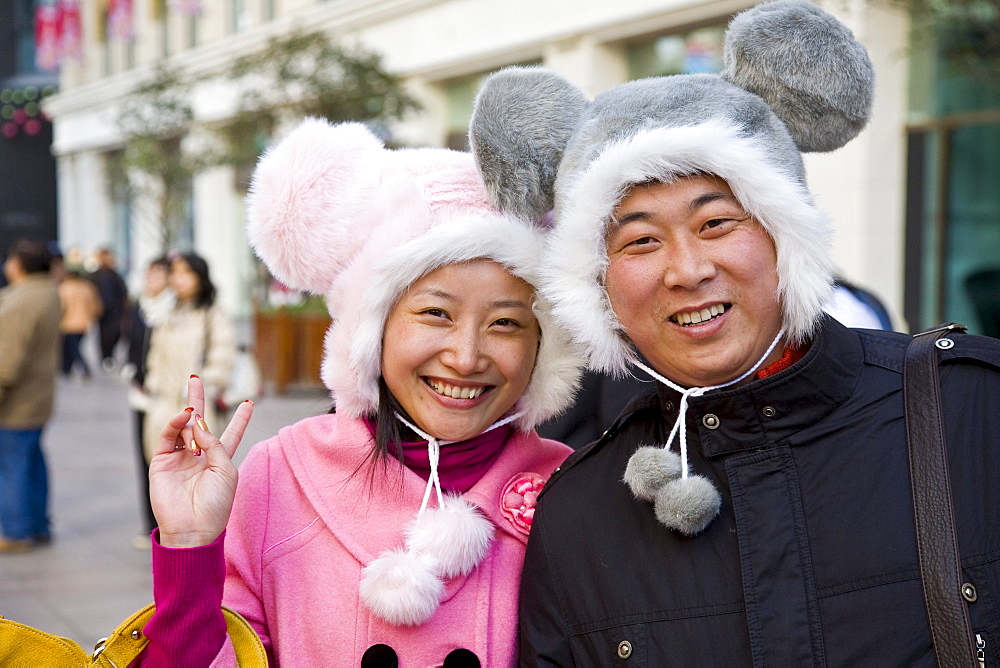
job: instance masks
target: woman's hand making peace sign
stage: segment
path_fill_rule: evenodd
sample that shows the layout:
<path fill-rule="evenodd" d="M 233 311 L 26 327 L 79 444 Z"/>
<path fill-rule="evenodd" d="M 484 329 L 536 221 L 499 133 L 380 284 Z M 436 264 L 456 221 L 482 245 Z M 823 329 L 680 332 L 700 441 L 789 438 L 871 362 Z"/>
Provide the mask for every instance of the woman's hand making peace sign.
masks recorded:
<path fill-rule="evenodd" d="M 201 546 L 214 542 L 225 529 L 233 505 L 238 475 L 232 458 L 243 436 L 253 411 L 253 404 L 249 400 L 241 403 L 221 437 L 217 439 L 201 417 L 204 413 L 205 395 L 201 379 L 194 375 L 188 381 L 188 399 L 190 406 L 170 420 L 163 430 L 149 469 L 151 503 L 159 528 L 159 543 L 165 547 L 178 548 Z"/>

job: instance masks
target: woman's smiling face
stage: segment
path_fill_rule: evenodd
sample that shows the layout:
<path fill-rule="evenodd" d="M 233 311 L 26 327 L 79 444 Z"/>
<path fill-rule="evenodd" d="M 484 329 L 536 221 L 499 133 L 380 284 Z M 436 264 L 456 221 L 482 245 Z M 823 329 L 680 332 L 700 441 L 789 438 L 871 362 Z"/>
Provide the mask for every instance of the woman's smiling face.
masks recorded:
<path fill-rule="evenodd" d="M 439 439 L 452 441 L 465 440 L 481 433 L 511 409 L 527 388 L 535 363 L 540 335 L 539 325 L 532 311 L 533 288 L 493 261 L 484 259 L 440 267 L 415 282 L 390 311 L 383 334 L 382 375 L 391 393 L 420 428 Z"/>

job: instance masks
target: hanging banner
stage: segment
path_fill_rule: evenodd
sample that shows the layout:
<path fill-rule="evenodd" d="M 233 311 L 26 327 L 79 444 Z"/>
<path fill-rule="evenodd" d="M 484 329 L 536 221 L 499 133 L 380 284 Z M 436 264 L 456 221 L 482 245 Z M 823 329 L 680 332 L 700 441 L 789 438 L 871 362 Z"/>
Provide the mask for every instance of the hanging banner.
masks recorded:
<path fill-rule="evenodd" d="M 82 30 L 79 4 L 78 0 L 60 0 L 57 7 L 60 62 L 70 58 L 78 61 L 82 59 Z"/>
<path fill-rule="evenodd" d="M 125 41 L 134 41 L 133 13 L 133 4 L 132 0 L 108 0 L 107 9 L 107 33 L 109 38 Z"/>
<path fill-rule="evenodd" d="M 184 15 L 191 16 L 201 15 L 202 8 L 200 0 L 170 0 L 169 5 L 171 10 L 176 11 Z"/>
<path fill-rule="evenodd" d="M 42 70 L 58 70 L 60 59 L 60 46 L 58 12 L 56 6 L 48 3 L 44 3 L 37 6 L 35 12 L 35 65 Z"/>

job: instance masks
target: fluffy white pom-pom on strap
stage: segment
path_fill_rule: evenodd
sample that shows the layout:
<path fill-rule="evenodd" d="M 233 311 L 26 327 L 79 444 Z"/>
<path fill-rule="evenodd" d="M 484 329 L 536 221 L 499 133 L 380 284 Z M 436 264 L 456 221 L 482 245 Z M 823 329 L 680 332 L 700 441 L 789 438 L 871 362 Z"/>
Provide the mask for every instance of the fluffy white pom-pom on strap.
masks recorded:
<path fill-rule="evenodd" d="M 644 446 L 637 449 L 630 458 L 624 474 L 623 480 L 630 488 L 636 498 L 652 502 L 656 497 L 657 492 L 667 483 L 679 477 L 682 472 L 681 459 L 679 455 L 660 446 Z"/>
<path fill-rule="evenodd" d="M 406 545 L 408 549 L 435 558 L 439 573 L 444 579 L 467 575 L 483 560 L 493 535 L 495 526 L 471 503 L 458 495 L 445 495 L 441 507 L 422 512 L 408 529 Z"/>
<path fill-rule="evenodd" d="M 445 587 L 437 573 L 438 564 L 433 557 L 409 550 L 397 550 L 387 551 L 363 568 L 360 586 L 361 599 L 374 614 L 394 626 L 417 626 L 428 620 L 437 609 Z"/>
<path fill-rule="evenodd" d="M 685 535 L 692 536 L 699 534 L 710 524 L 719 513 L 721 502 L 721 495 L 708 479 L 699 475 L 692 476 L 671 481 L 661 487 L 656 494 L 654 505 L 656 517 L 661 524 Z"/>

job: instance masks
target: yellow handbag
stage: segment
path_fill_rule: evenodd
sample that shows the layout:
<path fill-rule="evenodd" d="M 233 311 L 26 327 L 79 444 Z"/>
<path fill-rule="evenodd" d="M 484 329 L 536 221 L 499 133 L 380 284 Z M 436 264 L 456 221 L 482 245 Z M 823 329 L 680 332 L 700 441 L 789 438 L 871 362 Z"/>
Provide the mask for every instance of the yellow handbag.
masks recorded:
<path fill-rule="evenodd" d="M 46 633 L 32 627 L 0 617 L 0 666 L 14 668 L 124 668 L 137 658 L 148 642 L 141 630 L 154 614 L 154 606 L 150 604 L 137 612 L 124 622 L 107 638 L 100 641 L 91 655 L 72 640 Z M 222 607 L 227 627 L 240 668 L 266 668 L 268 664 L 265 650 L 260 639 L 247 621 L 235 611 Z"/>

